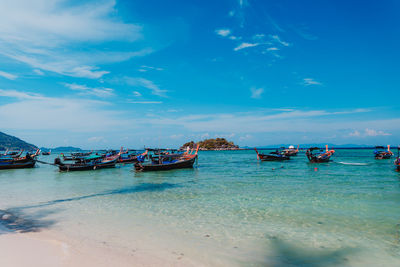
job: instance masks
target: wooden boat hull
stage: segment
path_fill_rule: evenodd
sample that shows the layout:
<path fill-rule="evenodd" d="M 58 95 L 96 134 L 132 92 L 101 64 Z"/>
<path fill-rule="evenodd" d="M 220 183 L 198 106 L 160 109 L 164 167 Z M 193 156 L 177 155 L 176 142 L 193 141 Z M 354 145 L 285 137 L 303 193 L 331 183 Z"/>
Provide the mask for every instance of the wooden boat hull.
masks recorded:
<path fill-rule="evenodd" d="M 276 155 L 262 154 L 258 154 L 259 157 L 261 161 L 281 161 L 290 160 L 290 157 L 286 155 L 282 155 L 280 156 Z"/>
<path fill-rule="evenodd" d="M 306 152 L 306 155 L 310 162 L 313 163 L 325 163 L 330 161 L 330 159 L 334 152 L 333 150 L 320 154 L 313 154 L 309 151 Z"/>
<path fill-rule="evenodd" d="M 390 159 L 393 155 L 394 154 L 386 153 L 377 153 L 379 154 L 375 154 L 375 159 Z"/>
<path fill-rule="evenodd" d="M 23 161 L 17 162 L 19 161 L 5 162 L 0 162 L 0 169 L 17 169 L 28 168 L 32 168 L 35 166 L 36 162 L 35 160 L 30 160 L 28 161 Z"/>
<path fill-rule="evenodd" d="M 108 168 L 114 168 L 116 164 L 115 163 L 101 164 L 82 165 L 80 164 L 68 164 L 60 165 L 58 166 L 60 171 L 79 171 L 94 170 Z"/>
<path fill-rule="evenodd" d="M 197 154 L 196 156 L 189 159 L 167 164 L 146 164 L 136 163 L 135 166 L 136 171 L 163 171 L 177 169 L 189 168 L 193 168 L 194 163 L 197 158 Z"/>
<path fill-rule="evenodd" d="M 314 157 L 310 157 L 308 158 L 311 163 L 325 163 L 330 161 L 330 155 L 329 157 L 323 158 Z"/>
<path fill-rule="evenodd" d="M 126 158 L 128 159 L 120 158 L 118 161 L 118 163 L 125 164 L 134 163 L 138 162 L 137 157 L 133 157 L 135 158 Z"/>
<path fill-rule="evenodd" d="M 396 170 L 400 172 L 400 158 L 398 157 L 395 161 L 394 163 L 396 167 Z"/>
<path fill-rule="evenodd" d="M 58 165 L 60 171 L 81 171 L 94 170 L 108 168 L 114 168 L 118 160 L 120 155 L 119 154 L 103 160 L 101 162 L 97 161 L 77 163 L 71 164 L 66 164 L 61 162 L 59 158 L 55 159 L 54 165 Z"/>

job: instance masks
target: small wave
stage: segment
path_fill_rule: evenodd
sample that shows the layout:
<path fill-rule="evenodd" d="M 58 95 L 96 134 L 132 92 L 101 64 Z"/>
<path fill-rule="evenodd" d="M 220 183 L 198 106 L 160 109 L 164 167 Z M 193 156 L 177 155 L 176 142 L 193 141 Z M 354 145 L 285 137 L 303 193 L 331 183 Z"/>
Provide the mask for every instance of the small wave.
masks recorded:
<path fill-rule="evenodd" d="M 362 166 L 366 166 L 370 164 L 366 163 L 357 163 L 343 162 L 336 162 L 339 164 L 347 165 Z"/>

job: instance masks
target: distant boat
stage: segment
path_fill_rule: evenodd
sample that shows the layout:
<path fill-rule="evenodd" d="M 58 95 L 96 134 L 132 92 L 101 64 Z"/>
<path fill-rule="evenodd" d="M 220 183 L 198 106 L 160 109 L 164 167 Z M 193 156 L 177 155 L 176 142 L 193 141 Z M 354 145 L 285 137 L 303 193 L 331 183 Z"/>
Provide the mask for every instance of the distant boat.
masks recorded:
<path fill-rule="evenodd" d="M 331 157 L 335 152 L 334 150 L 328 150 L 328 145 L 326 145 L 326 149 L 324 152 L 324 150 L 317 147 L 314 147 L 307 149 L 306 154 L 307 157 L 311 163 L 320 163 L 329 162 Z"/>
<path fill-rule="evenodd" d="M 136 171 L 144 172 L 145 171 L 162 171 L 176 169 L 188 168 L 192 168 L 195 162 L 198 157 L 198 153 L 199 145 L 198 145 L 196 150 L 188 152 L 182 153 L 174 153 L 168 154 L 167 152 L 161 153 L 163 154 L 158 153 L 154 156 L 150 155 L 150 162 L 146 163 L 137 162 L 134 166 Z"/>
<path fill-rule="evenodd" d="M 400 171 L 400 147 L 398 147 L 397 150 L 398 150 L 397 155 L 397 157 L 394 163 L 396 167 L 396 170 L 399 171 Z"/>
<path fill-rule="evenodd" d="M 257 159 L 263 161 L 280 161 L 289 160 L 290 158 L 290 156 L 286 155 L 286 153 L 282 150 L 278 150 L 268 153 L 270 154 L 265 154 L 259 153 L 257 149 L 255 148 L 254 148 L 256 152 L 257 156 Z"/>
<path fill-rule="evenodd" d="M 106 157 L 102 156 L 96 156 L 94 155 L 84 158 L 77 159 L 75 163 L 63 163 L 60 158 L 57 157 L 54 161 L 54 165 L 58 166 L 60 171 L 73 171 L 94 170 L 106 168 L 114 168 L 120 156 L 120 152 L 118 154 Z"/>
<path fill-rule="evenodd" d="M 390 145 L 388 145 L 386 151 L 385 148 L 382 146 L 376 146 L 374 151 L 375 159 L 389 159 L 393 156 L 393 152 L 391 151 L 390 150 Z"/>
<path fill-rule="evenodd" d="M 28 153 L 23 157 L 4 157 L 0 158 L 0 169 L 15 169 L 28 168 L 32 168 L 34 167 L 36 163 L 36 159 L 35 159 L 39 154 L 39 149 L 33 154 Z"/>
<path fill-rule="evenodd" d="M 298 154 L 299 148 L 299 144 L 295 150 L 295 147 L 291 145 L 292 146 L 288 146 L 290 147 L 286 149 L 287 148 L 283 149 L 283 151 L 285 154 L 286 155 L 290 157 L 291 156 L 296 156 Z"/>
<path fill-rule="evenodd" d="M 21 156 L 24 150 L 22 149 L 18 151 L 10 151 L 7 149 L 4 154 L 0 156 L 0 158 L 17 158 Z"/>
<path fill-rule="evenodd" d="M 47 151 L 43 151 L 42 154 L 43 155 L 51 155 L 51 150 Z"/>

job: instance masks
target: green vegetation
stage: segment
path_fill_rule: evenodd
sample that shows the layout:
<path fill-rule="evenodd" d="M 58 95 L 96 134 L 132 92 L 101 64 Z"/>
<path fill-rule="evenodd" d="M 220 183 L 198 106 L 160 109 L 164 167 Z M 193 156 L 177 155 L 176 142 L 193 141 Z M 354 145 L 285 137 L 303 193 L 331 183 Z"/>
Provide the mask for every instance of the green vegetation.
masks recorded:
<path fill-rule="evenodd" d="M 196 143 L 193 141 L 188 142 L 184 144 L 181 148 L 181 149 L 185 150 L 188 146 L 191 148 L 196 148 L 198 143 L 200 146 L 199 150 L 236 150 L 240 148 L 232 142 L 228 141 L 224 138 L 217 138 L 215 139 L 207 139 L 203 141 Z"/>
<path fill-rule="evenodd" d="M 28 143 L 16 137 L 0 132 L 0 150 L 8 150 L 6 149 L 15 150 L 23 149 L 26 151 L 32 150 L 36 150 L 37 148 L 36 146 Z"/>

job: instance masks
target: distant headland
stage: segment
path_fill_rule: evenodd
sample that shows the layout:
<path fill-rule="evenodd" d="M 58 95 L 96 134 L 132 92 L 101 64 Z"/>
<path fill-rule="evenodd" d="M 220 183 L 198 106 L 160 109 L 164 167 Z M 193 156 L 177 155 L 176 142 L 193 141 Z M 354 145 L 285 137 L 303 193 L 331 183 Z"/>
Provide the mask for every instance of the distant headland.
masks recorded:
<path fill-rule="evenodd" d="M 198 144 L 199 146 L 199 150 L 240 150 L 239 146 L 235 145 L 232 141 L 228 141 L 224 138 L 217 138 L 215 139 L 207 139 L 196 143 L 193 141 L 188 142 L 183 145 L 182 145 L 180 149 L 184 150 L 188 147 L 191 148 L 195 148 Z"/>
<path fill-rule="evenodd" d="M 22 149 L 26 151 L 35 150 L 38 148 L 34 145 L 26 142 L 14 136 L 9 135 L 2 132 L 0 132 L 0 150 L 5 150 L 9 149 L 10 150 L 18 150 Z"/>

